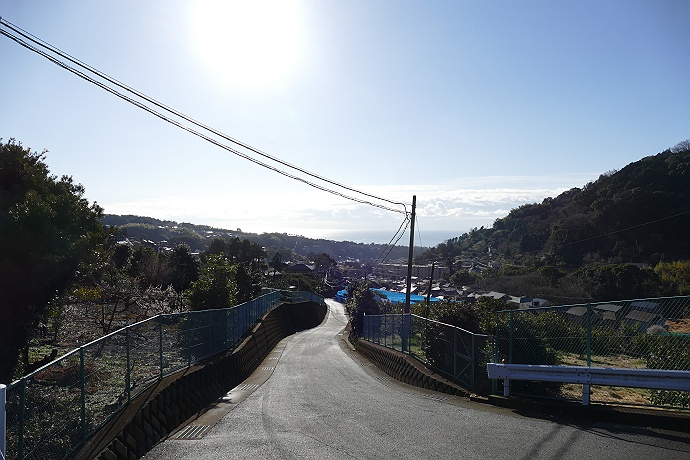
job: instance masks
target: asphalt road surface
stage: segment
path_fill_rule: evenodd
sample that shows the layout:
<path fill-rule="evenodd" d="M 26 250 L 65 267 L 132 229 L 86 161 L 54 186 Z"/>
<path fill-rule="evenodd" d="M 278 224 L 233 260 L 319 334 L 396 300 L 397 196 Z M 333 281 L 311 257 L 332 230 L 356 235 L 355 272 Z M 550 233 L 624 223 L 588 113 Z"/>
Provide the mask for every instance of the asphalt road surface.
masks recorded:
<path fill-rule="evenodd" d="M 672 459 L 690 459 L 690 439 L 637 428 L 606 424 L 584 426 L 517 415 L 510 411 L 401 384 L 385 375 L 347 348 L 339 336 L 346 323 L 342 305 L 329 300 L 329 314 L 322 325 L 284 339 L 250 378 L 198 418 L 172 435 L 144 457 L 148 460 L 195 459 L 527 459 Z"/>

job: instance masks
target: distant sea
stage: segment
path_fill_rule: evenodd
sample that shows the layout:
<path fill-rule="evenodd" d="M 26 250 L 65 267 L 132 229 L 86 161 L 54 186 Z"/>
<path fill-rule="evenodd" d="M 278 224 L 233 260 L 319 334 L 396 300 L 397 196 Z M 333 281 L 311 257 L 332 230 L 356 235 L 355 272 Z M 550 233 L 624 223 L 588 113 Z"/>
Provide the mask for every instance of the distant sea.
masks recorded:
<path fill-rule="evenodd" d="M 322 230 L 304 235 L 310 238 L 321 238 L 338 241 L 350 241 L 369 244 L 369 243 L 384 244 L 389 243 L 395 232 L 394 230 L 390 232 L 359 230 Z M 466 232 L 461 230 L 455 231 L 442 230 L 430 231 L 421 231 L 415 230 L 415 246 L 433 247 L 447 240 L 461 235 Z M 404 236 L 398 241 L 397 245 L 404 246 L 408 246 L 409 242 L 409 232 L 406 232 Z"/>

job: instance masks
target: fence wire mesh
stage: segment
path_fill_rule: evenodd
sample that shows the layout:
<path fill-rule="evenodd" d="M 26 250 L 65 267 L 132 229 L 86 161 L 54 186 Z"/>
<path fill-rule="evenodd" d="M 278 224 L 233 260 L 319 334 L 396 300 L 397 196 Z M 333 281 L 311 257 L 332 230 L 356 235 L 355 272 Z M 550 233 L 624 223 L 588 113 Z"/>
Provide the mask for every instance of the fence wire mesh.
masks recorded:
<path fill-rule="evenodd" d="M 449 379 L 478 393 L 488 394 L 490 387 L 485 364 L 492 361 L 492 341 L 490 336 L 475 334 L 457 327 L 441 323 L 415 315 L 393 314 L 391 315 L 365 315 L 364 320 L 364 339 L 395 350 L 409 354 Z"/>
<path fill-rule="evenodd" d="M 229 309 L 159 315 L 126 327 L 83 346 L 9 385 L 6 394 L 7 459 L 64 459 L 134 397 L 154 381 L 218 353 L 234 349 L 244 335 L 260 318 L 283 302 L 295 303 L 309 301 L 323 303 L 323 298 L 313 293 L 272 291 L 256 299 Z"/>
<path fill-rule="evenodd" d="M 621 368 L 645 368 L 679 370 L 690 370 L 690 296 L 680 297 L 619 301 L 541 308 L 532 308 L 502 311 L 497 313 L 495 362 L 520 364 L 564 365 Z M 591 402 L 639 405 L 666 406 L 677 408 L 690 408 L 690 394 L 686 392 L 615 387 L 591 386 Z M 577 399 L 582 395 L 580 385 L 516 381 L 511 384 L 511 393 L 528 395 Z"/>

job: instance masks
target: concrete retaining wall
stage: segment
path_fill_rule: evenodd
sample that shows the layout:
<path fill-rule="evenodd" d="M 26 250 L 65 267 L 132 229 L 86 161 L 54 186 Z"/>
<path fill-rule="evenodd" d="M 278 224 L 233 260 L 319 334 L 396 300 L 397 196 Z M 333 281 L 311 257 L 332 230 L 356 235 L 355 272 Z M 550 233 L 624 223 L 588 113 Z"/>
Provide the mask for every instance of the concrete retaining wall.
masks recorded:
<path fill-rule="evenodd" d="M 470 397 L 470 392 L 444 378 L 428 369 L 421 363 L 414 358 L 410 356 L 365 340 L 359 340 L 356 345 L 356 350 L 364 356 L 387 374 L 392 377 L 407 384 L 439 392 L 455 395 Z"/>
<path fill-rule="evenodd" d="M 314 327 L 321 323 L 326 316 L 327 308 L 326 304 L 302 303 L 298 304 L 282 304 L 263 318 L 243 341 L 240 346 L 231 353 L 214 356 L 197 365 L 168 376 L 138 396 L 94 435 L 73 458 L 83 460 L 96 458 L 100 460 L 131 459 L 140 458 L 156 444 L 179 426 L 243 381 L 251 374 L 280 340 L 298 331 Z"/>

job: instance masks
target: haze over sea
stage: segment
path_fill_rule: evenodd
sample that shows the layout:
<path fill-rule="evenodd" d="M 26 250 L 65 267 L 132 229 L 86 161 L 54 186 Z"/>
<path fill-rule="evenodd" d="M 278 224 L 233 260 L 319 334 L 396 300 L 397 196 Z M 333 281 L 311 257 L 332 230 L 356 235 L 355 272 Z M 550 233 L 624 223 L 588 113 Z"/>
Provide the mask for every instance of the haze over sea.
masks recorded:
<path fill-rule="evenodd" d="M 372 243 L 381 244 L 385 244 L 390 242 L 394 235 L 394 231 L 388 232 L 373 230 L 308 230 L 298 233 L 306 237 L 313 238 L 320 238 L 337 241 L 350 241 L 367 244 Z M 427 230 L 427 231 L 415 229 L 415 246 L 433 247 L 451 238 L 458 237 L 467 231 L 460 230 L 455 231 L 447 230 Z M 395 244 L 398 246 L 409 246 L 409 229 L 400 240 Z"/>

